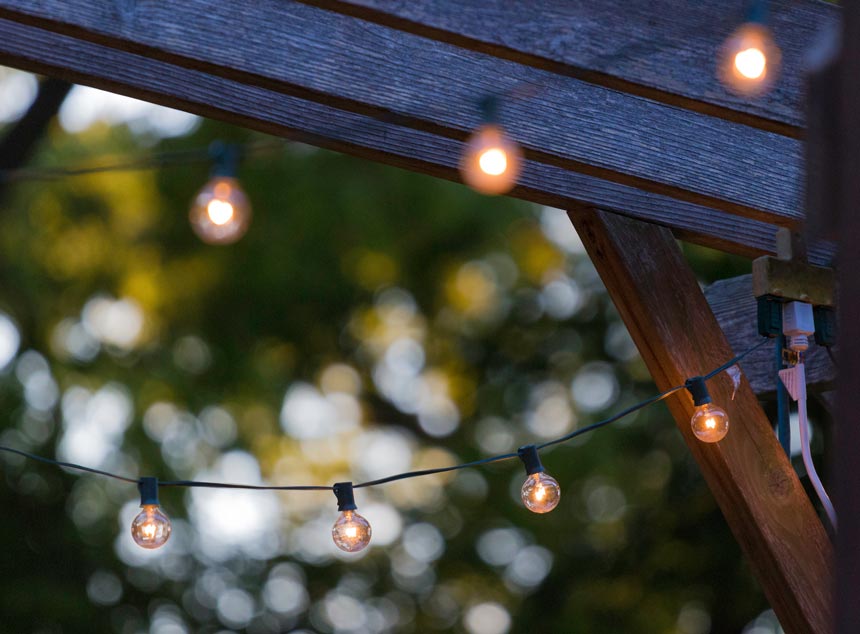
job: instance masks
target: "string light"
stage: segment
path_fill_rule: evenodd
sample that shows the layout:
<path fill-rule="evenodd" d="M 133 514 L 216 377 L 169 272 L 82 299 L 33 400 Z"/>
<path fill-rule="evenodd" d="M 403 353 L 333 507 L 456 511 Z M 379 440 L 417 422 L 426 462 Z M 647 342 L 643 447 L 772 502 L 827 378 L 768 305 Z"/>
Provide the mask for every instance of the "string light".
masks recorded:
<path fill-rule="evenodd" d="M 161 168 L 202 163 L 212 163 L 214 151 L 222 144 L 217 141 L 208 146 L 179 150 L 157 152 L 140 158 L 67 167 L 51 167 L 4 169 L 0 171 L 0 182 L 47 181 L 93 174 L 152 170 Z M 233 145 L 243 157 L 267 155 L 286 146 L 286 142 L 281 140 L 263 140 Z"/>
<path fill-rule="evenodd" d="M 511 190 L 516 183 L 521 168 L 522 154 L 518 144 L 511 140 L 497 121 L 498 98 L 486 98 L 482 103 L 483 123 L 469 138 L 466 142 L 460 164 L 460 170 L 464 183 L 479 192 L 492 195 L 505 193 Z"/>
<path fill-rule="evenodd" d="M 372 535 L 372 529 L 368 521 L 356 512 L 357 508 L 354 499 L 353 486 L 350 481 L 334 484 L 333 489 L 338 502 L 338 510 L 342 512 L 332 528 L 333 541 L 338 548 L 346 552 L 359 552 L 369 545 Z"/>
<path fill-rule="evenodd" d="M 518 449 L 518 455 L 524 464 L 527 476 L 521 490 L 521 499 L 528 510 L 540 514 L 547 513 L 555 509 L 559 502 L 561 493 L 559 483 L 546 473 L 540 459 L 537 449 L 534 445 L 528 445 Z"/>
<path fill-rule="evenodd" d="M 710 412 L 713 423 L 703 422 L 708 437 L 696 436 L 707 442 L 715 442 L 723 437 L 728 427 L 728 419 L 724 411 L 712 405 L 704 382 L 731 367 L 769 341 L 764 339 L 706 375 L 689 379 L 685 384 L 672 388 L 629 407 L 607 418 L 540 445 L 525 445 L 515 453 L 501 454 L 462 464 L 402 473 L 354 485 L 350 482 L 341 482 L 332 486 L 316 485 L 253 485 L 186 480 L 174 481 L 161 481 L 153 477 L 132 478 L 76 464 L 50 459 L 15 448 L 0 446 L 0 450 L 44 463 L 82 471 L 112 478 L 137 485 L 141 495 L 141 511 L 132 524 L 132 535 L 136 543 L 145 548 L 158 548 L 168 540 L 171 532 L 170 521 L 158 505 L 158 487 L 198 487 L 228 489 L 293 491 L 333 491 L 337 499 L 340 515 L 332 529 L 332 537 L 338 548 L 347 552 L 357 552 L 368 546 L 373 532 L 368 521 L 357 512 L 353 489 L 372 487 L 400 480 L 472 468 L 519 457 L 524 465 L 528 476 L 521 491 L 522 500 L 528 509 L 536 513 L 546 513 L 555 508 L 560 500 L 560 487 L 557 481 L 546 473 L 538 455 L 538 450 L 565 442 L 616 421 L 634 412 L 659 402 L 681 390 L 687 389 L 693 397 L 698 412 Z M 694 414 L 694 433 L 696 427 Z"/>
<path fill-rule="evenodd" d="M 762 0 L 755 0 L 751 6 L 746 22 L 731 34 L 724 43 L 720 55 L 720 78 L 729 89 L 738 94 L 745 96 L 758 96 L 770 89 L 778 75 L 781 59 L 781 53 L 774 40 L 772 33 L 766 25 L 766 2 Z"/>
<path fill-rule="evenodd" d="M 691 426 L 694 434 L 701 442 L 712 443 L 720 441 L 725 437 L 729 429 L 729 419 L 727 413 L 721 408 L 713 404 L 705 383 L 704 377 L 693 377 L 686 382 L 685 386 L 693 399 L 695 407 L 694 413 L 691 419 Z"/>
<path fill-rule="evenodd" d="M 211 178 L 195 197 L 190 212 L 190 222 L 196 234 L 206 243 L 223 245 L 233 243 L 240 239 L 247 230 L 251 217 L 251 207 L 247 194 L 243 191 L 235 177 L 239 155 L 238 146 L 218 144 L 213 144 L 213 153 L 215 161 Z"/>
<path fill-rule="evenodd" d="M 131 526 L 132 539 L 140 546 L 147 549 L 158 549 L 168 541 L 172 530 L 170 520 L 160 509 L 158 498 L 158 479 L 153 477 L 145 477 L 140 479 L 138 486 L 141 496 L 141 506 L 142 510 L 134 519 Z"/>

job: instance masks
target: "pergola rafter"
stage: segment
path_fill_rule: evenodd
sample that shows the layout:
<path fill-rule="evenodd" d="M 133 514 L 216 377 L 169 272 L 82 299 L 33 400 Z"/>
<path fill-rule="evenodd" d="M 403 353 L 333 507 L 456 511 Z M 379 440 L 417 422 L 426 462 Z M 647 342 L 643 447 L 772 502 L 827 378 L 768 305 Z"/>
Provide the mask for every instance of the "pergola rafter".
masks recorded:
<path fill-rule="evenodd" d="M 377 146 L 392 126 L 438 146 L 457 148 L 480 121 L 479 101 L 489 94 L 509 95 L 501 107 L 504 124 L 523 146 L 536 174 L 530 198 L 559 204 L 562 197 L 623 213 L 636 214 L 636 208 L 660 208 L 666 211 L 643 211 L 643 218 L 678 230 L 685 239 L 749 256 L 770 242 L 768 224 L 796 227 L 800 221 L 802 147 L 796 139 L 609 89 L 578 79 L 404 32 L 296 2 L 261 0 L 239 12 L 229 6 L 186 0 L 171 3 L 141 2 L 124 14 L 112 0 L 85 3 L 45 0 L 25 4 L 7 0 L 0 2 L 0 17 L 8 18 L 3 57 L 10 65 L 28 64 L 14 44 L 25 39 L 40 39 L 44 48 L 29 46 L 31 66 L 54 56 L 53 71 L 82 79 L 94 74 L 87 62 L 97 62 L 113 89 L 133 93 L 155 88 L 138 86 L 133 75 L 138 64 L 124 57 L 130 53 L 195 73 L 147 72 L 145 77 L 167 82 L 177 74 L 184 90 L 163 86 L 159 102 L 186 107 L 189 92 L 209 78 L 234 82 L 224 88 L 248 87 L 252 93 L 236 95 L 244 103 L 267 96 L 278 101 L 286 96 L 302 100 L 281 106 L 299 125 L 307 103 L 324 106 L 346 120 L 317 131 L 330 145 L 339 144 L 343 126 L 361 138 L 357 146 Z M 245 124 L 262 119 L 256 126 L 286 135 L 294 126 L 249 113 Z M 422 165 L 414 159 L 406 166 L 438 175 L 438 164 Z M 212 110 L 221 104 L 215 85 L 205 97 Z M 23 23 L 54 34 L 53 39 L 36 31 L 10 28 Z M 689 76 L 713 75 L 712 67 L 691 69 Z M 75 50 L 72 43 L 99 45 L 102 49 Z M 409 148 L 408 137 L 396 146 Z"/>
<path fill-rule="evenodd" d="M 116 0 L 0 0 L 0 63 L 60 77 L 454 181 L 464 139 L 480 122 L 479 101 L 490 95 L 502 96 L 501 122 L 525 149 L 526 165 L 512 196 L 568 209 L 659 387 L 665 388 L 732 355 L 724 336 L 670 235 L 747 257 L 774 253 L 776 227 L 802 227 L 803 129 L 802 54 L 824 22 L 840 18 L 839 9 L 813 0 L 773 1 L 773 24 L 784 54 L 784 78 L 775 91 L 758 102 L 728 95 L 714 78 L 718 45 L 741 18 L 719 1 L 637 0 L 603 2 L 536 0 L 527 4 L 489 0 L 473 5 L 444 0 L 416 3 L 388 0 L 260 0 L 240 6 L 196 0 L 120 2 Z M 718 446 L 691 445 L 692 452 L 787 632 L 824 634 L 830 627 L 830 542 L 751 390 L 745 385 L 733 407 L 742 430 Z M 689 433 L 690 403 L 678 395 L 667 401 L 678 425 Z M 813 263 L 831 263 L 834 247 L 824 243 L 809 251 Z"/>

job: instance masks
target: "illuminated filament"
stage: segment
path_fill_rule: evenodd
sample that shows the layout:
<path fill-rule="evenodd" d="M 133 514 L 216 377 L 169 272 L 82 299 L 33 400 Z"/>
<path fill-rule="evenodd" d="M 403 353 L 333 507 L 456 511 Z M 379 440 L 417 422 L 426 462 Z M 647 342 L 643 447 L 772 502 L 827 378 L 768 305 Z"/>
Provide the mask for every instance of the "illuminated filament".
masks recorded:
<path fill-rule="evenodd" d="M 735 67 L 740 74 L 749 79 L 758 79 L 765 73 L 767 61 L 764 53 L 759 48 L 749 48 L 739 52 L 735 56 L 734 63 Z"/>
<path fill-rule="evenodd" d="M 234 212 L 233 205 L 228 202 L 222 200 L 214 199 L 207 204 L 207 212 L 210 220 L 216 225 L 223 226 L 233 218 Z"/>
<path fill-rule="evenodd" d="M 504 173 L 507 168 L 507 157 L 505 152 L 500 148 L 491 148 L 480 154 L 479 161 L 480 169 L 486 174 L 493 176 L 498 176 Z"/>

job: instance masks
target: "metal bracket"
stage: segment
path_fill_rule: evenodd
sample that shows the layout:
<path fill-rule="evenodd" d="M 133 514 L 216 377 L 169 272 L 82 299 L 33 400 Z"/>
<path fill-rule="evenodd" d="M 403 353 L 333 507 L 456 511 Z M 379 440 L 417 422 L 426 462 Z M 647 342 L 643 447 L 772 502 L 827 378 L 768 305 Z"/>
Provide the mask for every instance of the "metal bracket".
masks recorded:
<path fill-rule="evenodd" d="M 805 245 L 801 235 L 786 228 L 780 228 L 777 234 L 777 256 L 762 256 L 753 261 L 752 272 L 753 295 L 758 298 L 766 296 L 785 302 L 800 301 L 817 306 L 833 307 L 835 303 L 835 291 L 836 281 L 834 269 L 808 264 Z"/>

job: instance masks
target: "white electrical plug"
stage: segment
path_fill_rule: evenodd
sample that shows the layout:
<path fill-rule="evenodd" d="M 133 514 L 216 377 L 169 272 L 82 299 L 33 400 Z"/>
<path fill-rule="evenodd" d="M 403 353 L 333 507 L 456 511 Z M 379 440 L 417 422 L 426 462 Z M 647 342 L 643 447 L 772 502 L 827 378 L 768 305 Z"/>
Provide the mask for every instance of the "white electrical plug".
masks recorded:
<path fill-rule="evenodd" d="M 782 326 L 783 334 L 788 338 L 788 347 L 795 352 L 803 352 L 809 348 L 808 336 L 813 334 L 815 330 L 814 325 L 813 309 L 811 304 L 798 301 L 793 301 L 782 304 Z"/>

